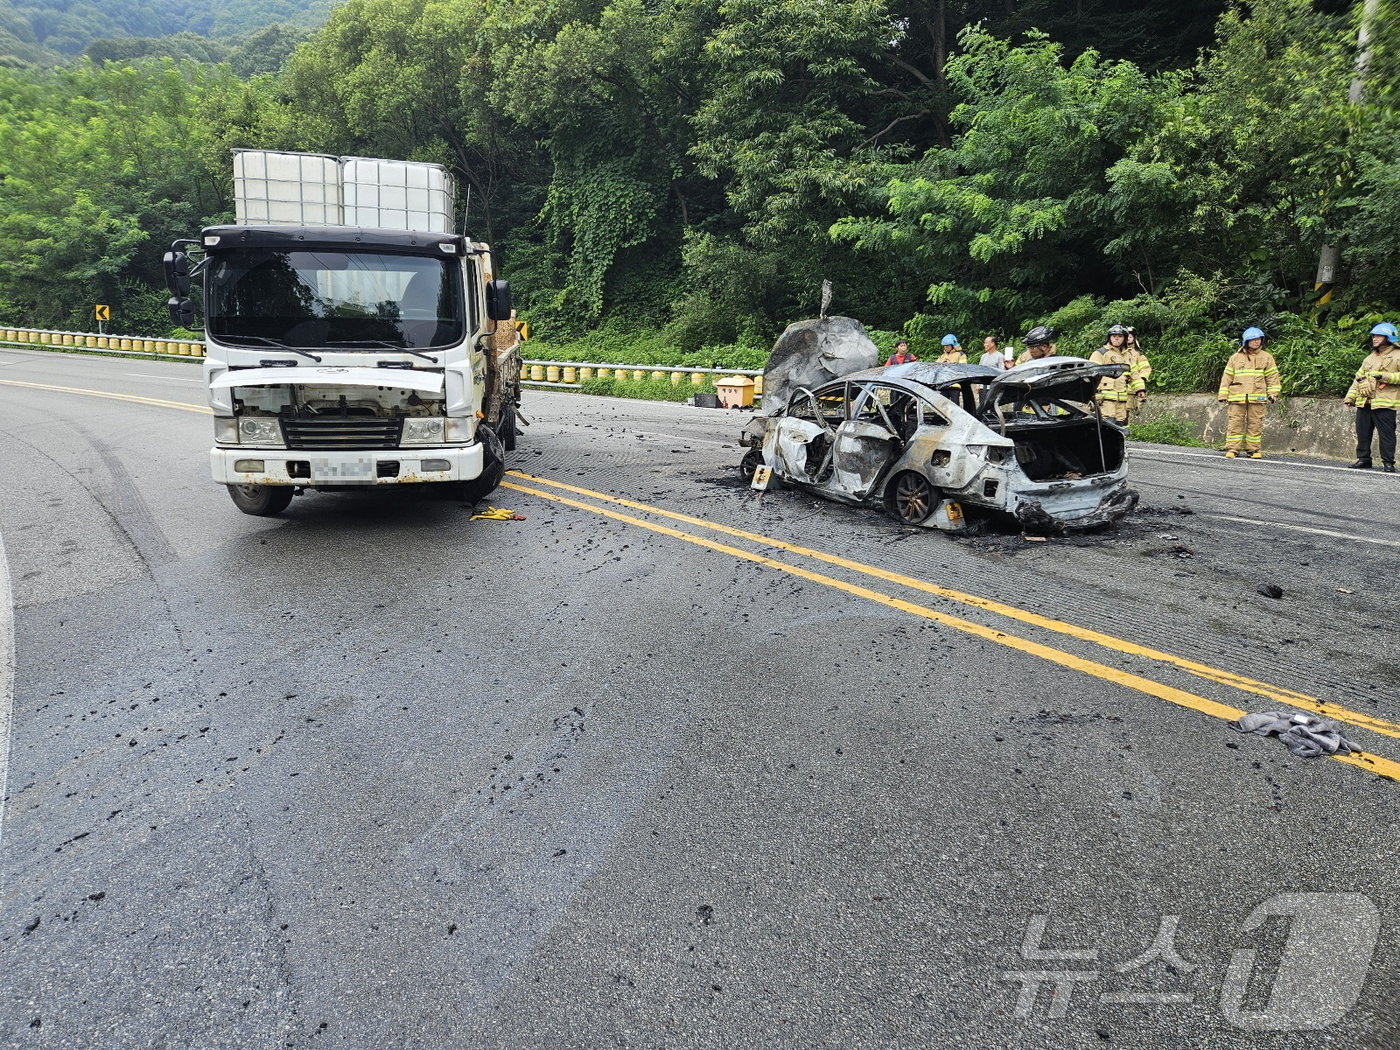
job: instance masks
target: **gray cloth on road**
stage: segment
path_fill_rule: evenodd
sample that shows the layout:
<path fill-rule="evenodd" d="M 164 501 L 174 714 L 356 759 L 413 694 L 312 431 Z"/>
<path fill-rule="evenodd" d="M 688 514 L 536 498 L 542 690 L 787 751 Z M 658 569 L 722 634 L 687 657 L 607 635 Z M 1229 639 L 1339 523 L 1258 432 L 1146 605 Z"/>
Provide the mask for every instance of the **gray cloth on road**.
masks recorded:
<path fill-rule="evenodd" d="M 1232 725 L 1240 732 L 1267 736 L 1276 734 L 1294 756 L 1312 758 L 1336 754 L 1349 754 L 1360 751 L 1345 738 L 1337 724 L 1313 715 L 1273 712 L 1246 713 Z"/>

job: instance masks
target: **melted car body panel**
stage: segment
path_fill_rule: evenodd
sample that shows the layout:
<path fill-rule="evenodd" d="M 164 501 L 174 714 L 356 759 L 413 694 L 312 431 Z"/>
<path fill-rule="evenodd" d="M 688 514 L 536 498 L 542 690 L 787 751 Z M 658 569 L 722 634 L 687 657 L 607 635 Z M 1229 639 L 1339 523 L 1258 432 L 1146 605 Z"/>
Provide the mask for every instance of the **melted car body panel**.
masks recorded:
<path fill-rule="evenodd" d="M 832 499 L 850 503 L 883 503 L 908 523 L 958 532 L 967 527 L 962 505 L 1013 515 L 1027 528 L 1049 531 L 1094 527 L 1115 521 L 1132 510 L 1137 498 L 1126 486 L 1125 431 L 1094 413 L 1090 400 L 1100 378 L 1121 371 L 1120 366 L 1096 366 L 1075 358 L 1048 358 L 1011 369 L 1015 376 L 974 365 L 939 365 L 920 362 L 858 372 L 809 390 L 800 390 L 762 427 L 747 431 L 753 444 L 761 441 L 764 462 L 782 479 Z M 918 521 L 901 516 L 891 483 L 914 473 L 934 489 L 936 506 L 926 517 L 922 498 L 913 500 Z"/>

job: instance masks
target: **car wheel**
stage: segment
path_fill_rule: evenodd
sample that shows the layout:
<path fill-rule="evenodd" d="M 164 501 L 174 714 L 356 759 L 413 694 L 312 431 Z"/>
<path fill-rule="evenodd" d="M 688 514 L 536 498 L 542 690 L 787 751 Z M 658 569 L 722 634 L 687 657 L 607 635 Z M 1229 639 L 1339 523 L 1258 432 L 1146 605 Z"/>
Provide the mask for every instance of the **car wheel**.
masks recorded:
<path fill-rule="evenodd" d="M 237 508 L 244 513 L 255 516 L 275 516 L 287 508 L 294 496 L 294 488 L 289 486 L 249 485 L 227 485 L 228 491 Z"/>
<path fill-rule="evenodd" d="M 739 468 L 743 480 L 747 483 L 751 483 L 756 472 L 764 463 L 763 455 L 760 449 L 752 449 L 745 454 Z"/>
<path fill-rule="evenodd" d="M 940 493 L 923 475 L 906 470 L 891 481 L 886 492 L 886 504 L 890 514 L 906 525 L 920 525 L 933 514 L 941 499 Z"/>

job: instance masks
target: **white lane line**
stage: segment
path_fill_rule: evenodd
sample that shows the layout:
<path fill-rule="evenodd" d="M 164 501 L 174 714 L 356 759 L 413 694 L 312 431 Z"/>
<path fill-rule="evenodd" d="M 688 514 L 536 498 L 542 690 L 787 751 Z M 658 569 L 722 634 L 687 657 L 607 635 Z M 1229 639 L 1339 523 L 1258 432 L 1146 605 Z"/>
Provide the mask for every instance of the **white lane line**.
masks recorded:
<path fill-rule="evenodd" d="M 192 383 L 203 384 L 205 380 L 199 379 L 192 379 L 159 374 L 137 373 L 126 372 L 125 375 L 162 379 L 162 380 Z"/>
<path fill-rule="evenodd" d="M 1231 469 L 1236 469 L 1241 465 L 1296 468 L 1305 468 L 1330 471 L 1338 471 L 1357 476 L 1374 475 L 1378 472 L 1357 470 L 1351 468 L 1306 462 L 1297 462 L 1266 458 L 1259 460 L 1239 459 L 1230 464 Z M 1157 456 L 1168 456 L 1225 461 L 1222 453 L 1197 453 L 1170 451 L 1158 449 L 1144 450 L 1130 448 L 1130 456 L 1150 459 Z"/>
<path fill-rule="evenodd" d="M 1355 535 L 1333 530 L 1316 528 L 1273 521 L 1267 521 L 1199 511 L 1200 516 L 1239 523 L 1286 529 L 1353 541 L 1400 548 L 1400 541 Z"/>
<path fill-rule="evenodd" d="M 0 538 L 0 842 L 3 842 L 3 826 L 8 790 L 8 772 L 10 751 L 14 686 L 14 604 L 9 569 L 2 535 Z M 3 908 L 3 886 L 0 886 L 0 909 Z"/>

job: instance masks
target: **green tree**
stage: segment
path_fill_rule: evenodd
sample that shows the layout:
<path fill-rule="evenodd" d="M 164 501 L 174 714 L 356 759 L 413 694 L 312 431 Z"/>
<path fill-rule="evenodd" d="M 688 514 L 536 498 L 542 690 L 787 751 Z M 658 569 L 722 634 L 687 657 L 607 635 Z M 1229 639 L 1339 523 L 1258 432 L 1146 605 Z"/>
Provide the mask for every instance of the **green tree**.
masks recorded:
<path fill-rule="evenodd" d="M 1338 210 L 1354 174 L 1356 133 L 1362 113 L 1346 101 L 1353 63 L 1352 32 L 1345 18 L 1320 12 L 1307 0 L 1256 0 L 1247 11 L 1232 8 L 1220 21 L 1216 45 L 1195 70 L 1189 89 L 1165 101 L 1154 130 L 1134 140 L 1126 156 L 1108 171 L 1108 202 L 1116 235 L 1108 251 L 1128 260 L 1156 286 L 1182 269 L 1197 274 L 1221 273 L 1246 285 L 1249 276 L 1273 285 L 1282 294 L 1310 287 L 1320 245 L 1337 237 L 1343 220 Z"/>
<path fill-rule="evenodd" d="M 1105 226 L 1106 169 L 1151 126 L 1158 108 L 1180 90 L 1175 77 L 1151 78 L 1127 61 L 1106 61 L 1090 50 L 1065 64 L 1062 46 L 1038 34 L 1018 47 L 981 29 L 966 29 L 959 38 L 962 52 L 949 62 L 946 73 L 950 90 L 961 100 L 949 120 L 958 133 L 951 148 L 934 148 L 916 161 L 890 165 L 881 197 L 883 213 L 846 217 L 831 227 L 835 239 L 871 256 L 907 255 L 917 260 L 928 276 L 927 299 L 937 315 L 922 322 L 936 327 L 998 327 L 1036 315 L 1076 295 L 1107 290 L 1115 280 L 1101 252 L 1111 233 Z"/>
<path fill-rule="evenodd" d="M 831 279 L 837 288 L 836 309 L 865 307 L 873 298 L 862 293 L 874 285 L 867 270 L 831 247 L 825 230 L 867 191 L 879 156 L 865 101 L 875 85 L 869 71 L 888 42 L 901 34 L 882 0 L 830 4 L 820 0 L 729 0 L 719 5 L 717 22 L 707 35 L 703 50 L 702 97 L 695 116 L 696 141 L 692 151 L 700 172 L 723 187 L 726 207 L 688 228 L 684 250 L 686 278 L 693 290 L 680 307 L 680 321 L 713 342 L 739 337 L 765 340 L 791 318 L 815 313 L 822 279 Z"/>
<path fill-rule="evenodd" d="M 133 65 L 81 63 L 66 72 L 0 72 L 0 299 L 13 314 L 11 322 L 72 327 L 86 324 L 92 302 L 113 302 L 120 317 L 136 287 L 162 299 L 159 256 L 171 239 L 196 232 L 206 218 L 226 213 L 227 151 L 215 147 L 227 130 L 223 120 L 238 110 L 233 102 L 251 91 L 225 71 L 165 61 Z M 150 316 L 149 300 L 126 313 Z"/>
<path fill-rule="evenodd" d="M 534 144 L 517 133 L 491 104 L 494 83 L 491 61 L 493 41 L 486 24 L 495 2 L 467 3 L 458 0 L 351 0 L 335 10 L 324 30 L 296 50 L 285 66 L 282 82 L 285 104 L 275 125 L 267 129 L 266 141 L 287 148 L 430 161 L 446 164 L 470 190 L 469 224 L 490 239 L 495 237 L 498 210 L 508 201 L 518 176 L 529 166 Z"/>
<path fill-rule="evenodd" d="M 697 94 L 698 8 L 689 4 L 644 5 L 640 0 L 613 0 L 603 3 L 513 5 L 500 8 L 492 26 L 502 43 L 496 52 L 496 96 L 508 116 L 541 141 L 550 162 L 548 187 L 541 213 L 547 243 L 566 258 L 551 311 L 559 323 L 595 322 L 604 310 L 611 281 L 616 308 L 656 320 L 676 272 L 680 234 L 704 208 L 705 187 L 688 155 L 694 136 L 688 119 Z"/>

